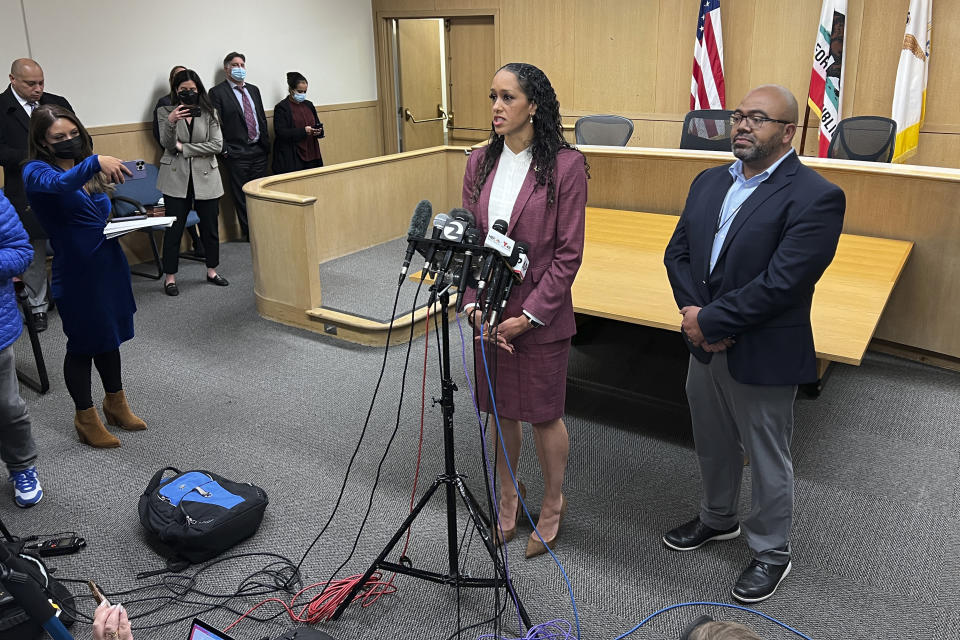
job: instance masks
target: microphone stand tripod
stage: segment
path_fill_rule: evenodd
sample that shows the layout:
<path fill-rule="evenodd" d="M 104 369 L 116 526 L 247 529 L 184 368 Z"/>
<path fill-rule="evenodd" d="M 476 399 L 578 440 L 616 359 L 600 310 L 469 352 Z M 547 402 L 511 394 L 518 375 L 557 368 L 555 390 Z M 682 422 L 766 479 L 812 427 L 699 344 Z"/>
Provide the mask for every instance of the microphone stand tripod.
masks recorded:
<path fill-rule="evenodd" d="M 363 576 L 353 587 L 330 618 L 337 620 L 376 571 L 381 569 L 437 583 L 458 587 L 491 588 L 505 587 L 515 600 L 521 620 L 528 630 L 531 626 L 530 619 L 508 576 L 493 539 L 491 525 L 471 492 L 456 469 L 454 451 L 454 392 L 458 389 L 451 376 L 449 324 L 449 284 L 437 294 L 437 288 L 442 284 L 439 276 L 431 288 L 430 307 L 438 296 L 441 304 L 441 379 L 442 393 L 440 402 L 443 416 L 444 456 L 444 472 L 437 477 Z M 434 494 L 441 488 L 445 488 L 447 529 L 448 565 L 446 573 L 424 570 L 386 560 Z M 491 578 L 475 578 L 461 575 L 459 569 L 457 506 L 458 495 L 467 510 L 475 528 L 494 564 L 496 576 Z"/>

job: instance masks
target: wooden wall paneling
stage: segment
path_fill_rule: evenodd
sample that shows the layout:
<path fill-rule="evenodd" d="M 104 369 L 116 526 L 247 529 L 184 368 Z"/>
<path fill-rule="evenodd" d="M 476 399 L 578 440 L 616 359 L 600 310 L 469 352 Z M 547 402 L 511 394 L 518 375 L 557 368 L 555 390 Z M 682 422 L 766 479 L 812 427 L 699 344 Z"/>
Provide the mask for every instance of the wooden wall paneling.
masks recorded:
<path fill-rule="evenodd" d="M 573 32 L 578 53 L 574 61 L 575 92 L 573 101 L 569 97 L 562 99 L 569 107 L 592 113 L 652 112 L 656 110 L 656 92 L 651 83 L 657 76 L 658 55 L 656 50 L 659 7 L 658 3 L 629 0 L 596 0 L 592 2 L 576 2 L 572 23 L 566 20 L 567 32 Z M 565 38 L 557 37 L 561 43 Z"/>
<path fill-rule="evenodd" d="M 500 0 L 500 65 L 512 62 L 526 62 L 541 68 L 549 78 L 558 98 L 562 112 L 576 104 L 575 60 L 582 44 L 577 42 L 576 30 L 571 28 L 571 18 L 578 3 L 574 0 Z"/>
<path fill-rule="evenodd" d="M 845 115 L 874 115 L 890 117 L 897 69 L 904 33 L 905 22 L 909 0 L 889 0 L 884 11 L 868 11 L 862 15 L 862 31 L 858 64 L 865 72 L 856 74 L 855 95 L 854 100 L 847 103 L 852 105 L 853 109 L 849 112 L 844 108 Z"/>
<path fill-rule="evenodd" d="M 735 108 L 748 90 L 759 85 L 773 83 L 784 85 L 792 92 L 799 102 L 805 100 L 809 87 L 814 41 L 819 20 L 820 4 L 819 0 L 804 0 L 800 2 L 760 2 L 756 3 L 754 30 L 751 53 L 752 60 L 747 85 L 737 93 L 728 95 L 728 108 Z"/>
<path fill-rule="evenodd" d="M 382 154 L 382 142 L 377 101 L 370 102 L 327 106 L 317 106 L 318 117 L 324 123 L 325 137 L 319 141 L 325 165 L 329 165 L 374 157 Z"/>
<path fill-rule="evenodd" d="M 931 39 L 931 53 L 928 80 L 927 107 L 924 130 L 930 130 L 947 123 L 955 125 L 960 124 L 960 110 L 956 107 L 960 101 L 960 67 L 957 63 L 956 45 L 960 40 L 960 0 L 937 0 L 933 5 L 933 21 Z M 960 166 L 960 160 L 955 156 L 953 166 Z M 954 145 L 960 149 L 960 136 Z"/>
<path fill-rule="evenodd" d="M 496 36 L 494 15 L 450 18 L 448 31 L 450 89 L 448 94 L 454 117 L 454 128 L 449 129 L 451 144 L 456 144 L 453 140 L 482 140 L 488 137 L 491 125 L 490 103 L 488 97 L 491 79 L 496 69 Z"/>
<path fill-rule="evenodd" d="M 720 3 L 723 32 L 726 99 L 727 108 L 733 109 L 751 87 L 752 69 L 754 62 L 754 40 L 761 36 L 756 30 L 756 15 L 761 0 L 725 0 Z M 685 54 L 689 62 L 688 66 L 692 68 L 693 42 L 691 36 L 689 53 Z M 685 74 L 689 84 L 691 68 Z M 689 101 L 685 105 L 684 112 L 689 109 Z"/>
<path fill-rule="evenodd" d="M 689 100 L 696 25 L 699 7 L 697 3 L 679 3 L 674 0 L 660 0 L 656 36 L 654 40 L 646 45 L 642 55 L 656 57 L 656 76 L 647 78 L 639 75 L 634 81 L 655 94 L 655 100 L 652 111 L 663 113 L 674 113 L 685 114 L 689 109 Z M 724 3 L 722 10 L 722 23 L 725 31 L 728 9 Z M 655 42 L 655 54 L 649 49 Z M 679 134 L 674 145 L 678 144 Z"/>

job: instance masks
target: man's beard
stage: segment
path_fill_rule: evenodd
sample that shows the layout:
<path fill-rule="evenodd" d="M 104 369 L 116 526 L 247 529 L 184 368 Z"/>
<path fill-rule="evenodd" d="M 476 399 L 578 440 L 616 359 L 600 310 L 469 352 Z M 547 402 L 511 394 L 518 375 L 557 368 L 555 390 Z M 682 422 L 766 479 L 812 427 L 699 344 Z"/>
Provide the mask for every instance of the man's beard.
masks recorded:
<path fill-rule="evenodd" d="M 731 147 L 735 157 L 745 162 L 753 162 L 769 156 L 770 150 L 768 146 L 759 142 L 755 142 L 752 147 L 744 148 L 738 148 L 734 146 L 733 141 L 731 141 Z"/>

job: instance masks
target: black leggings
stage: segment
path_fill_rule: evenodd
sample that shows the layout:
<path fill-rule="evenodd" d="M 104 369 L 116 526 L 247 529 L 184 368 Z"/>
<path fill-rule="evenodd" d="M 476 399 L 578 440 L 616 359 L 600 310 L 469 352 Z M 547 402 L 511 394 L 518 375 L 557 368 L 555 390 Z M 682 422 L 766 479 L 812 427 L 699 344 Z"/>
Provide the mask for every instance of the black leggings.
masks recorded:
<path fill-rule="evenodd" d="M 121 369 L 121 359 L 119 349 L 114 350 L 97 354 L 92 356 L 67 352 L 64 359 L 64 378 L 69 393 L 78 411 L 93 407 L 91 384 L 91 361 L 97 367 L 105 392 L 112 393 L 122 390 Z"/>

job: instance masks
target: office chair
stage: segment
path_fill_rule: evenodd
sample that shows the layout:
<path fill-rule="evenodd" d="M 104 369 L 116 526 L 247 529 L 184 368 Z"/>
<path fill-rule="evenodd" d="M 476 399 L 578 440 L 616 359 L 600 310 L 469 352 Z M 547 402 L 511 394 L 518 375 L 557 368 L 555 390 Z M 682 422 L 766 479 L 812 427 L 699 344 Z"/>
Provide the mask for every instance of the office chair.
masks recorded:
<path fill-rule="evenodd" d="M 684 119 L 682 134 L 679 148 L 684 149 L 731 152 L 730 131 L 729 120 L 732 110 L 694 110 L 687 113 Z"/>
<path fill-rule="evenodd" d="M 159 171 L 155 164 L 144 163 L 145 178 L 135 180 L 128 180 L 122 184 L 118 184 L 112 199 L 112 217 L 120 217 L 129 215 L 146 214 L 148 207 L 156 206 L 163 196 L 156 186 Z M 132 274 L 156 280 L 160 279 L 164 275 L 158 247 L 155 236 L 155 231 L 164 231 L 165 227 L 157 226 L 137 230 L 148 235 L 156 273 L 148 273 L 131 268 Z M 191 211 L 187 216 L 186 227 L 194 226 L 200 221 L 195 211 Z M 204 260 L 191 255 L 181 254 L 182 257 L 195 260 Z"/>
<path fill-rule="evenodd" d="M 575 125 L 575 138 L 577 144 L 590 145 L 625 146 L 632 135 L 634 128 L 633 122 L 627 118 L 615 115 L 590 115 L 579 118 Z"/>
<path fill-rule="evenodd" d="M 885 117 L 873 116 L 858 116 L 841 120 L 838 124 L 828 149 L 827 157 L 835 159 L 845 159 L 888 163 L 892 160 L 895 148 L 896 124 L 894 120 Z"/>

